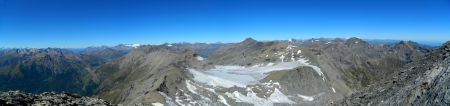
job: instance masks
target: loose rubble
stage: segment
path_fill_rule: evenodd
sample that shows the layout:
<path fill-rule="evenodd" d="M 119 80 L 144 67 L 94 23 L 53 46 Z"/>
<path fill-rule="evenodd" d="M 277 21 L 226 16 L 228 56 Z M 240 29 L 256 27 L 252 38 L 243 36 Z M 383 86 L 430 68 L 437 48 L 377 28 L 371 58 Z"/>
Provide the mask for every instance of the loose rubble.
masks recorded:
<path fill-rule="evenodd" d="M 63 106 L 68 105 L 74 105 L 93 106 L 115 106 L 101 99 L 80 96 L 80 95 L 65 93 L 46 92 L 39 94 L 35 94 L 27 93 L 19 91 L 8 91 L 6 92 L 0 92 L 0 105 L 3 106 L 10 106 L 8 105 L 15 106 L 50 106 L 59 105 Z"/>

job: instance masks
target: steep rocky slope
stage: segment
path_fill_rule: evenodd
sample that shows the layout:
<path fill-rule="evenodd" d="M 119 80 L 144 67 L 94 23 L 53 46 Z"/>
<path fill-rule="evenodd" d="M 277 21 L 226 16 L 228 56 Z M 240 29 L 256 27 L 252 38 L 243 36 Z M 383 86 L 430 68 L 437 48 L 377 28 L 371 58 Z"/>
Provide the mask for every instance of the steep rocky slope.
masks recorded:
<path fill-rule="evenodd" d="M 162 101 L 165 99 L 158 92 L 164 92 L 170 95 L 175 95 L 175 92 L 168 92 L 171 91 L 175 91 L 183 86 L 178 84 L 182 82 L 186 75 L 184 71 L 187 62 L 185 61 L 193 60 L 194 53 L 190 49 L 178 48 L 173 46 L 163 45 L 158 46 L 143 46 L 135 50 L 120 60 L 104 65 L 97 71 L 99 76 L 103 76 L 99 80 L 102 82 L 98 89 L 100 97 L 118 103 L 148 103 L 158 101 Z"/>
<path fill-rule="evenodd" d="M 446 105 L 450 105 L 449 87 L 450 83 L 450 78 L 448 74 L 450 71 L 450 58 L 449 60 L 450 52 L 450 42 L 448 42 L 440 48 L 434 51 L 428 55 L 421 59 L 409 65 L 404 69 L 393 74 L 384 77 L 387 77 L 378 83 L 376 83 L 367 88 L 344 99 L 340 105 L 414 105 L 423 106 Z"/>
<path fill-rule="evenodd" d="M 346 40 L 336 39 L 330 41 L 314 39 L 304 42 L 298 42 L 307 46 L 298 46 L 304 51 L 304 55 L 310 58 L 311 61 L 320 67 L 325 71 L 329 71 L 331 72 L 326 72 L 332 81 L 338 81 L 342 80 L 352 89 L 358 89 L 366 86 L 382 78 L 381 76 L 394 72 L 402 68 L 406 64 L 410 63 L 414 59 L 422 57 L 425 54 L 429 52 L 429 50 L 413 42 L 401 42 L 397 44 L 385 45 L 371 45 L 361 39 L 355 38 L 351 38 Z"/>

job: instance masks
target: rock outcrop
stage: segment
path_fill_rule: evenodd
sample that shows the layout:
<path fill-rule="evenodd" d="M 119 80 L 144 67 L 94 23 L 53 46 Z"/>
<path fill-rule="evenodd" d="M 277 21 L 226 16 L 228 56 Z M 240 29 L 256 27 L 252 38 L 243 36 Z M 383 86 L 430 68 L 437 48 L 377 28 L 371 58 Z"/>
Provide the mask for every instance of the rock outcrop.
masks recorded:
<path fill-rule="evenodd" d="M 92 98 L 88 97 L 85 97 L 73 94 L 65 93 L 46 92 L 39 94 L 35 94 L 27 93 L 19 91 L 9 91 L 7 92 L 0 92 L 0 105 L 3 106 L 56 106 L 54 105 L 61 106 L 69 106 L 67 105 L 74 106 L 113 106 L 113 105 L 101 99 Z"/>

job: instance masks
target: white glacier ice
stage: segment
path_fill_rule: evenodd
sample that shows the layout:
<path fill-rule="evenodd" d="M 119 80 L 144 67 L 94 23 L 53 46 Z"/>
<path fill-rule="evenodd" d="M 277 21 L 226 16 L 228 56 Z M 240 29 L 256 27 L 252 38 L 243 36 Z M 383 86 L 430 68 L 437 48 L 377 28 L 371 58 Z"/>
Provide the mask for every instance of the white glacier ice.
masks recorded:
<path fill-rule="evenodd" d="M 293 62 L 288 62 L 280 63 L 276 64 L 266 65 L 265 66 L 261 65 L 257 67 L 253 67 L 233 66 L 216 66 L 214 67 L 216 68 L 205 71 L 198 71 L 194 69 L 188 69 L 194 76 L 194 81 L 206 84 L 206 85 L 215 86 L 213 87 L 218 86 L 227 88 L 235 86 L 240 87 L 245 87 L 248 85 L 259 83 L 259 79 L 260 80 L 267 76 L 267 73 L 271 72 L 276 71 L 286 70 L 295 68 L 299 66 L 306 65 L 310 66 L 309 65 L 301 62 L 302 61 L 295 61 Z"/>

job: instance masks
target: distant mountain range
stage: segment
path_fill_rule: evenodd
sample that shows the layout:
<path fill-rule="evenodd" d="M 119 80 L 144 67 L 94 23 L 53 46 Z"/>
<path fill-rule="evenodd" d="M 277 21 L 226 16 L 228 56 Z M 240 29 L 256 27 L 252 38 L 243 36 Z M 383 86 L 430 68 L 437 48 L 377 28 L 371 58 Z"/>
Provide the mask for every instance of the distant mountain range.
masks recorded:
<path fill-rule="evenodd" d="M 294 39 L 288 40 L 258 41 L 251 38 L 247 38 L 241 42 L 208 44 L 204 43 L 180 43 L 153 45 L 126 44 L 110 47 L 106 46 L 77 49 L 61 49 L 55 48 L 35 49 L 31 48 L 15 49 L 0 49 L 0 91 L 18 90 L 35 93 L 50 92 L 50 91 L 76 93 L 81 95 L 97 97 L 115 104 L 132 105 L 184 105 L 244 106 L 249 105 L 261 106 L 266 105 L 300 105 L 304 106 L 313 105 L 411 105 L 415 104 L 426 105 L 448 105 L 450 99 L 447 95 L 449 90 L 447 73 L 449 69 L 448 60 L 450 48 L 449 42 L 440 47 L 429 46 L 410 41 L 384 40 L 365 40 L 357 38 L 340 39 L 320 38 L 302 40 Z M 10 100 L 0 95 L 0 102 Z"/>

